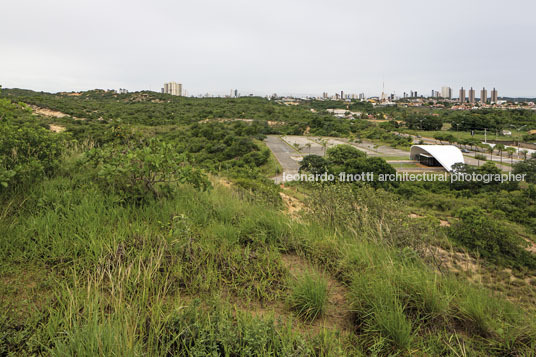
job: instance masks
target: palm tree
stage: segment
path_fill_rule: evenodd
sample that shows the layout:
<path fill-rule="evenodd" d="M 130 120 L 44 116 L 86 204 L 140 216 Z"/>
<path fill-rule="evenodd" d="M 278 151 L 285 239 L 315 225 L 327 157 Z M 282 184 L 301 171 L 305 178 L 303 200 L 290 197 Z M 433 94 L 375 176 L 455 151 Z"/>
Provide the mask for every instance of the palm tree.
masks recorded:
<path fill-rule="evenodd" d="M 505 146 L 502 144 L 497 144 L 495 147 L 499 153 L 500 157 L 500 162 L 502 165 L 502 154 L 505 149 Z"/>
<path fill-rule="evenodd" d="M 522 157 L 523 155 L 524 161 L 526 161 L 528 153 L 528 151 L 526 150 L 521 150 L 520 153 Z"/>
<path fill-rule="evenodd" d="M 327 149 L 328 141 L 326 139 L 322 139 L 321 142 L 321 146 L 323 147 L 324 157 L 326 154 L 326 147 Z"/>
<path fill-rule="evenodd" d="M 472 139 L 467 139 L 467 146 L 468 144 L 470 148 L 473 152 L 475 150 L 473 149 L 476 143 L 474 139 L 470 138 Z"/>
<path fill-rule="evenodd" d="M 512 147 L 508 147 L 507 149 L 506 147 L 506 151 L 508 155 L 508 156 L 511 160 L 511 164 L 513 164 L 513 158 L 514 154 L 516 151 L 516 149 Z"/>
<path fill-rule="evenodd" d="M 311 147 L 311 143 L 307 142 L 309 143 L 307 143 L 304 145 L 308 148 L 308 152 L 310 155 Z"/>
<path fill-rule="evenodd" d="M 491 145 L 487 145 L 487 150 L 490 154 L 490 161 L 493 161 L 493 156 L 492 156 L 495 149 L 495 147 Z"/>

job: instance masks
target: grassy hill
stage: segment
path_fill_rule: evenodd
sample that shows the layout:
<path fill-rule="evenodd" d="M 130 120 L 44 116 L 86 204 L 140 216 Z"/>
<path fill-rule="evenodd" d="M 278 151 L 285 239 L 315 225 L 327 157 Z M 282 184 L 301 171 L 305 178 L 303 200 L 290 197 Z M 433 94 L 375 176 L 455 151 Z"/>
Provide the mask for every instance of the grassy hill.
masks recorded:
<path fill-rule="evenodd" d="M 89 355 L 293 355 L 419 355 L 532 356 L 536 348 L 536 324 L 532 280 L 520 286 L 504 285 L 498 273 L 507 267 L 524 278 L 532 276 L 530 264 L 508 265 L 521 248 L 505 244 L 500 238 L 513 232 L 527 234 L 530 219 L 506 220 L 509 230 L 496 227 L 482 233 L 470 214 L 452 218 L 449 227 L 433 216 L 488 200 L 488 193 L 480 189 L 476 196 L 463 196 L 444 187 L 403 186 L 390 189 L 351 185 L 288 185 L 282 188 L 271 184 L 264 174 L 273 170 L 274 163 L 258 140 L 264 133 L 248 123 L 169 124 L 157 127 L 136 123 L 99 127 L 98 119 L 92 119 L 91 133 L 101 139 L 93 142 L 70 130 L 55 134 L 42 124 L 53 119 L 36 116 L 24 105 L 1 98 L 0 222 L 0 354 Z M 485 233 L 497 239 L 503 261 L 483 257 L 481 247 L 470 248 L 452 232 L 462 234 L 469 225 L 476 239 Z M 465 263 L 482 265 L 479 278 L 458 266 L 457 274 L 448 258 L 462 266 L 461 252 L 470 252 Z M 508 192 L 526 202 L 531 196 L 530 186 Z M 451 207 L 440 208 L 441 200 L 454 202 Z M 432 213 L 416 216 L 414 212 L 422 208 Z M 494 191 L 489 196 L 506 195 L 503 191 Z M 407 200 L 421 194 L 419 202 Z"/>

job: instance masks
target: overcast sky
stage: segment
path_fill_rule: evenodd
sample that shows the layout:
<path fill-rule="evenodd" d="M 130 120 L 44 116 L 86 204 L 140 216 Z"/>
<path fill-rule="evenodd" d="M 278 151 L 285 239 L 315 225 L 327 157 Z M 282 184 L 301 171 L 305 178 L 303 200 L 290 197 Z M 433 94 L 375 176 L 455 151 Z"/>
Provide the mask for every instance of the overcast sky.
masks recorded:
<path fill-rule="evenodd" d="M 386 92 L 400 94 L 414 89 L 426 95 L 442 86 L 451 86 L 456 97 L 459 87 L 497 88 L 501 96 L 536 96 L 536 2 L 532 0 L 373 0 L 227 0 L 144 0 L 8 0 L 2 2 L 0 17 L 0 86 L 49 91 L 126 88 L 132 91 L 146 89 L 159 91 L 165 81 L 179 81 L 190 94 L 227 94 L 235 87 L 240 93 L 314 95 L 343 90 L 348 93 L 364 93 L 368 96 L 379 95 L 384 81 Z"/>

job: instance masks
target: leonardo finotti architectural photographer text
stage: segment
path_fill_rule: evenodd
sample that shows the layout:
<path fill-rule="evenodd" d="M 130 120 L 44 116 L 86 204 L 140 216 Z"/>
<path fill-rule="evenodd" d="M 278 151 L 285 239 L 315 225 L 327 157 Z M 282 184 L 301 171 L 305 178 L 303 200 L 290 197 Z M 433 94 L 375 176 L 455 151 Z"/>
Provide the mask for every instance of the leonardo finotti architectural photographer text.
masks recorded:
<path fill-rule="evenodd" d="M 481 182 L 485 183 L 500 182 L 520 182 L 525 180 L 526 174 L 485 174 L 443 173 L 439 174 L 421 173 L 413 173 L 379 174 L 376 175 L 372 172 L 363 172 L 356 174 L 349 174 L 342 172 L 337 175 L 327 173 L 319 174 L 311 174 L 299 173 L 295 174 L 283 173 L 283 182 L 297 181 L 310 182 L 374 182 L 372 181 L 387 182 L 403 181 L 418 182 L 424 181 L 431 182 L 435 181 L 442 182 Z"/>

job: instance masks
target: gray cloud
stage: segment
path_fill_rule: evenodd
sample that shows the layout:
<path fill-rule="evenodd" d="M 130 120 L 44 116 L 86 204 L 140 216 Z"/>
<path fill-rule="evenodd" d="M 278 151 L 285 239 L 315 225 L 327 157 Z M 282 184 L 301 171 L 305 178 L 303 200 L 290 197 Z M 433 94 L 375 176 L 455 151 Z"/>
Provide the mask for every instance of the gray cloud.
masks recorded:
<path fill-rule="evenodd" d="M 536 23 L 533 19 L 536 3 L 525 0 L 500 1 L 496 0 L 448 0 L 440 1 L 410 0 L 350 1 L 286 0 L 259 1 L 231 0 L 172 1 L 64 0 L 12 0 L 2 6 L 0 42 L 0 83 L 6 87 L 18 87 L 52 91 L 123 87 L 133 90 L 150 89 L 158 91 L 164 81 L 180 81 L 191 94 L 206 93 L 227 94 L 233 87 L 244 93 L 316 94 L 341 91 L 378 95 L 384 80 L 388 92 L 416 90 L 425 94 L 444 85 L 454 87 L 497 87 L 501 94 L 513 96 L 536 96 L 534 62 L 536 51 L 533 45 Z"/>

